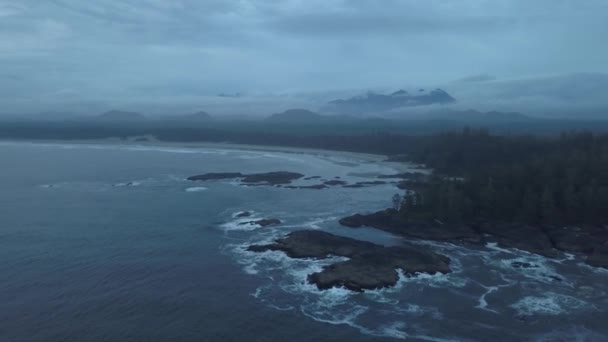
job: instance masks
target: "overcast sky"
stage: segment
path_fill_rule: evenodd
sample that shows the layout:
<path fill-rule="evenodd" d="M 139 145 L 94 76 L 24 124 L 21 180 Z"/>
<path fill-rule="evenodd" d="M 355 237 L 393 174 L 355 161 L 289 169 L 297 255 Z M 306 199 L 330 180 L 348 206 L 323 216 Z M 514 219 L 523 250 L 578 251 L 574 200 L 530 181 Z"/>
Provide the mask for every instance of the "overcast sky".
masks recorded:
<path fill-rule="evenodd" d="M 583 71 L 608 72 L 608 0 L 598 0 L 235 0 L 0 0 L 0 99 L 6 108 L 16 103 L 43 104 L 47 101 L 103 100 L 152 97 L 169 101 L 186 96 L 212 95 L 220 92 L 277 93 L 386 86 L 430 86 L 477 75 L 491 75 L 500 79 L 571 73 Z"/>

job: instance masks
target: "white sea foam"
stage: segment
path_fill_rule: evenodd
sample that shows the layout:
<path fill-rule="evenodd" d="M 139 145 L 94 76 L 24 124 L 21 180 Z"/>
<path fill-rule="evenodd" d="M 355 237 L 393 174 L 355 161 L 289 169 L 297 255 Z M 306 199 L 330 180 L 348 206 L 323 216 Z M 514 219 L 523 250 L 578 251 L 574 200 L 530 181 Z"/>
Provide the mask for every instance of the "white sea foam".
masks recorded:
<path fill-rule="evenodd" d="M 485 288 L 488 290 L 482 294 L 479 298 L 478 301 L 478 305 L 475 307 L 477 308 L 497 313 L 497 311 L 493 310 L 487 308 L 488 304 L 486 300 L 486 296 L 500 289 L 496 286 L 490 286 Z"/>
<path fill-rule="evenodd" d="M 259 298 L 263 291 L 265 287 L 258 287 L 255 292 L 251 294 L 255 299 Z"/>
<path fill-rule="evenodd" d="M 208 188 L 204 187 L 190 187 L 185 189 L 186 192 L 200 192 L 208 190 Z"/>
<path fill-rule="evenodd" d="M 527 254 L 511 259 L 496 259 L 496 257 L 486 257 L 485 261 L 503 270 L 516 273 L 527 278 L 535 281 L 554 285 L 557 284 L 561 284 L 567 286 L 573 286 L 563 275 L 559 274 L 555 268 L 551 265 L 554 261 L 538 255 L 531 254 Z M 521 266 L 517 266 L 519 263 Z"/>
<path fill-rule="evenodd" d="M 252 224 L 251 222 L 262 219 L 261 217 L 257 215 L 252 211 L 250 216 L 244 217 L 239 217 L 237 216 L 243 212 L 237 212 L 232 215 L 233 221 L 226 222 L 220 225 L 220 228 L 226 232 L 233 231 L 252 231 L 261 228 L 261 226 L 257 224 Z"/>
<path fill-rule="evenodd" d="M 421 273 L 417 273 L 411 276 L 406 276 L 403 280 L 404 283 L 413 283 L 422 284 L 426 286 L 438 288 L 451 287 L 462 288 L 466 286 L 468 282 L 466 278 L 457 276 L 457 275 L 452 273 L 444 274 L 439 273 L 433 274 Z"/>
<path fill-rule="evenodd" d="M 395 322 L 391 324 L 380 328 L 379 329 L 382 333 L 382 335 L 400 339 L 407 339 L 409 335 L 403 330 L 406 328 L 406 324 L 403 322 Z"/>
<path fill-rule="evenodd" d="M 522 315 L 558 315 L 575 311 L 587 309 L 593 309 L 592 305 L 588 303 L 571 296 L 550 292 L 548 292 L 541 296 L 526 296 L 510 306 Z"/>
<path fill-rule="evenodd" d="M 491 250 L 508 254 L 514 254 L 515 252 L 515 250 L 503 248 L 499 247 L 497 243 L 493 242 L 490 242 L 486 244 L 486 248 L 487 248 Z"/>
<path fill-rule="evenodd" d="M 258 274 L 259 272 L 257 269 L 257 264 L 255 263 L 250 263 L 252 264 L 245 265 L 245 266 L 243 269 L 245 273 L 252 275 Z"/>

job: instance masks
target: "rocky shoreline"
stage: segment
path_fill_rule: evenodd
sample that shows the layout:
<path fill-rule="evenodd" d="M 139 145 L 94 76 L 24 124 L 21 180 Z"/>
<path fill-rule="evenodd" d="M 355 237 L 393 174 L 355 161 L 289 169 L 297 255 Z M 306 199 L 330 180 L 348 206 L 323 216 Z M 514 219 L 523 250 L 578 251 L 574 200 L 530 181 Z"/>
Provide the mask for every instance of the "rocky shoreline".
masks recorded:
<path fill-rule="evenodd" d="M 288 189 L 300 189 L 323 190 L 332 187 L 340 186 L 344 188 L 359 188 L 389 184 L 389 182 L 382 180 L 356 182 L 351 184 L 336 177 L 333 179 L 325 180 L 318 176 L 311 176 L 307 177 L 300 173 L 288 171 L 274 171 L 264 173 L 246 174 L 239 172 L 232 172 L 210 173 L 202 174 L 188 177 L 187 180 L 192 181 L 211 181 L 231 179 L 240 179 L 242 185 L 249 186 L 271 186 L 280 187 Z M 292 185 L 293 182 L 299 180 L 308 181 L 317 180 L 321 183 L 299 185 Z M 383 178 L 395 178 L 390 175 Z M 392 183 L 397 184 L 397 182 Z"/>
<path fill-rule="evenodd" d="M 459 244 L 484 244 L 492 241 L 502 248 L 513 248 L 551 258 L 556 257 L 561 253 L 570 253 L 584 257 L 587 264 L 596 267 L 608 268 L 608 227 L 587 225 L 583 226 L 536 226 L 525 224 L 482 221 L 468 224 L 446 224 L 436 221 L 432 222 L 406 219 L 395 210 L 389 209 L 366 215 L 358 214 L 340 219 L 340 224 L 350 228 L 373 227 L 402 237 L 426 240 L 449 242 Z"/>
<path fill-rule="evenodd" d="M 340 219 L 339 224 L 351 228 L 370 227 L 409 239 L 447 242 L 465 246 L 482 246 L 488 243 L 496 243 L 498 247 L 516 249 L 550 258 L 569 253 L 582 257 L 587 265 L 608 269 L 608 227 L 587 225 L 574 227 L 567 227 L 484 221 L 480 220 L 469 223 L 444 223 L 438 220 L 411 219 L 394 209 L 388 209 L 368 214 L 357 214 Z M 334 287 L 342 287 L 357 292 L 394 286 L 399 281 L 399 271 L 406 276 L 414 276 L 419 273 L 434 274 L 445 274 L 451 272 L 449 258 L 421 247 L 387 247 L 319 231 L 302 230 L 293 232 L 267 245 L 251 245 L 247 249 L 252 252 L 280 251 L 292 258 L 304 258 L 325 259 L 329 257 L 342 257 L 347 259 L 324 267 L 322 271 L 308 275 L 308 281 L 322 290 Z M 239 172 L 211 173 L 189 177 L 190 181 L 209 181 L 227 179 L 240 179 L 242 186 L 273 186 L 288 189 L 326 189 L 330 187 L 357 188 L 395 183 L 398 188 L 424 187 L 427 175 L 419 173 L 406 173 L 378 176 L 377 180 L 349 183 L 336 177 L 330 180 L 319 176 L 306 176 L 296 172 L 276 171 L 267 173 L 245 174 Z M 262 219 L 242 222 L 241 224 L 263 227 L 281 224 L 279 219 Z M 238 217 L 249 217 L 251 212 L 242 212 Z M 532 267 L 524 264 L 513 267 Z M 390 179 L 399 179 L 392 183 Z M 305 182 L 314 180 L 313 184 Z"/>
<path fill-rule="evenodd" d="M 368 242 L 353 239 L 315 230 L 303 230 L 293 232 L 271 244 L 265 245 L 250 245 L 247 250 L 254 252 L 281 251 L 291 258 L 308 258 L 323 259 L 332 256 L 345 257 L 349 259 L 324 267 L 322 271 L 308 275 L 308 281 L 321 289 L 328 289 L 334 287 L 343 287 L 357 292 L 394 286 L 399 281 L 399 274 L 397 270 L 401 270 L 405 276 L 413 276 L 419 273 L 435 274 L 439 273 L 443 274 L 451 272 L 449 258 L 445 256 L 419 248 L 407 247 L 386 247 Z"/>

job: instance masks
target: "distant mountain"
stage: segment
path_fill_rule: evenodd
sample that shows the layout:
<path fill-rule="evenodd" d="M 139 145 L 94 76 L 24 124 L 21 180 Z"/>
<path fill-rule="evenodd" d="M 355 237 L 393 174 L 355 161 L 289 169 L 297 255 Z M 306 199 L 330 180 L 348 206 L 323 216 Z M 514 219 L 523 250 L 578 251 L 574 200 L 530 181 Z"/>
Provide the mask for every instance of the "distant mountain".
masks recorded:
<path fill-rule="evenodd" d="M 210 114 L 204 111 L 200 111 L 195 113 L 190 114 L 180 115 L 170 117 L 170 119 L 174 120 L 187 121 L 206 121 L 211 119 L 212 118 Z"/>
<path fill-rule="evenodd" d="M 280 113 L 274 114 L 267 118 L 267 120 L 281 122 L 297 122 L 314 121 L 318 121 L 322 119 L 322 117 L 320 114 L 304 109 L 290 109 Z"/>
<path fill-rule="evenodd" d="M 103 113 L 96 117 L 98 119 L 112 121 L 137 121 L 144 120 L 146 117 L 142 114 L 137 112 L 133 112 L 117 110 L 111 110 Z"/>
<path fill-rule="evenodd" d="M 322 108 L 322 111 L 338 114 L 372 114 L 390 111 L 398 108 L 439 104 L 447 104 L 455 102 L 455 99 L 442 89 L 436 89 L 429 92 L 424 89 L 419 89 L 413 93 L 403 90 L 399 90 L 387 95 L 370 92 L 364 95 L 356 96 L 346 100 L 341 99 L 330 101 L 327 105 Z"/>

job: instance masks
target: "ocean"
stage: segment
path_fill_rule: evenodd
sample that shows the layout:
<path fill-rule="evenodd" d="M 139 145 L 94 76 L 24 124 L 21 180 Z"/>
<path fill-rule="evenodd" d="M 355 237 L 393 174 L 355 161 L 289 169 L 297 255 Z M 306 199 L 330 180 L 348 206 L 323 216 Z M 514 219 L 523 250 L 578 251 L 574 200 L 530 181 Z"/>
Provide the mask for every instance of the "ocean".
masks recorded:
<path fill-rule="evenodd" d="M 577 258 L 566 254 L 556 260 L 491 245 L 469 248 L 440 243 L 413 241 L 450 257 L 454 272 L 446 275 L 403 277 L 395 288 L 354 293 L 344 289 L 319 290 L 306 282 L 307 275 L 336 260 L 294 260 L 279 252 L 252 253 L 245 250 L 252 243 L 268 242 L 298 229 L 317 229 L 386 245 L 402 245 L 403 239 L 372 229 L 341 228 L 337 219 L 354 213 L 376 211 L 390 206 L 392 195 L 400 191 L 392 184 L 361 188 L 331 187 L 325 190 L 291 189 L 263 186 L 247 187 L 234 180 L 191 182 L 186 177 L 209 172 L 245 172 L 292 171 L 311 176 L 355 182 L 373 180 L 377 175 L 397 172 L 395 164 L 374 161 L 355 154 L 323 152 L 298 152 L 170 145 L 161 146 L 108 143 L 46 143 L 0 142 L 0 341 L 368 341 L 400 339 L 438 341 L 607 341 L 608 337 L 608 272 L 586 266 Z M 282 224 L 269 227 L 238 224 L 258 218 L 278 218 Z M 253 212 L 252 218 L 236 217 L 243 210 Z M 527 262 L 531 267 L 517 267 Z"/>

